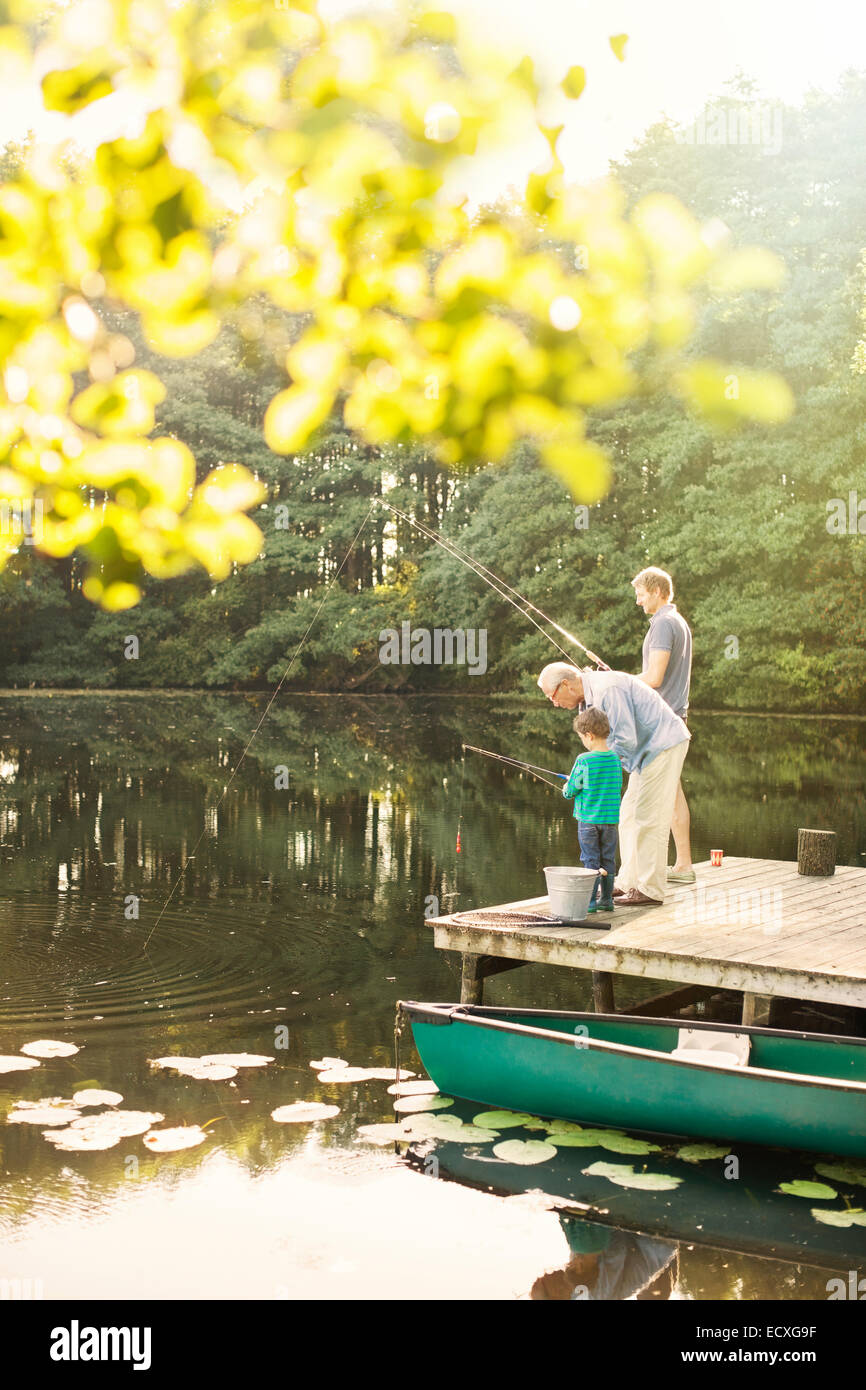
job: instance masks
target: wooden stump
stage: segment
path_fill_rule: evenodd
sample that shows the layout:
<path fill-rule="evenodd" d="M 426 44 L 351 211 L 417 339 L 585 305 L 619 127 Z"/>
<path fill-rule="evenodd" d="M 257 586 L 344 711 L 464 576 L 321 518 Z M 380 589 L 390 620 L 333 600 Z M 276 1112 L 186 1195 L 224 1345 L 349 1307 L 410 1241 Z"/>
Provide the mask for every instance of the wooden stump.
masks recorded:
<path fill-rule="evenodd" d="M 798 831 L 798 873 L 802 875 L 815 876 L 832 876 L 835 871 L 836 845 L 836 832 L 801 828 Z"/>

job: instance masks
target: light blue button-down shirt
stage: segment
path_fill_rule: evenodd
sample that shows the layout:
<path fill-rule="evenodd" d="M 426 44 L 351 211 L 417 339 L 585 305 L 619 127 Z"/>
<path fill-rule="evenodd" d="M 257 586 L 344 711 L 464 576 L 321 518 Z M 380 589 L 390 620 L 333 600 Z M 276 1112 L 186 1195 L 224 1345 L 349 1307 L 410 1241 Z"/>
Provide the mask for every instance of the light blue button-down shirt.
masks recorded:
<path fill-rule="evenodd" d="M 689 740 L 691 736 L 685 723 L 659 695 L 657 691 L 635 676 L 619 671 L 581 672 L 585 705 L 599 708 L 607 716 L 610 726 L 609 747 L 617 752 L 626 771 L 641 770 L 659 754 Z"/>

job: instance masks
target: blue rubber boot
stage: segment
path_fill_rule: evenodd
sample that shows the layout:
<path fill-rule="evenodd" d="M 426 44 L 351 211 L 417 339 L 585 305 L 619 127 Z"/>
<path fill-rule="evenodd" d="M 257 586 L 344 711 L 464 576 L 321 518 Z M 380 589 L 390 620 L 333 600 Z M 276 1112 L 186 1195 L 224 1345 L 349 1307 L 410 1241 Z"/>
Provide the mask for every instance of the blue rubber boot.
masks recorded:
<path fill-rule="evenodd" d="M 595 911 L 614 912 L 613 887 L 610 875 L 606 874 L 598 876 L 601 883 L 598 900 Z"/>
<path fill-rule="evenodd" d="M 590 902 L 587 911 L 587 915 L 593 914 L 600 910 L 603 910 L 599 897 L 601 890 L 601 875 L 597 874 L 593 887 Z"/>

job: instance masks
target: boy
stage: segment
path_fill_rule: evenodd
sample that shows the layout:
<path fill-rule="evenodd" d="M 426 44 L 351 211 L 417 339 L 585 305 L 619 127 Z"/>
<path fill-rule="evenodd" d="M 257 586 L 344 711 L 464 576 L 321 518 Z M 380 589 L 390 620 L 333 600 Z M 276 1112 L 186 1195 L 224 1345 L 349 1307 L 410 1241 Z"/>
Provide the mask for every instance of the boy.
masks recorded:
<path fill-rule="evenodd" d="M 608 748 L 609 722 L 606 715 L 596 707 L 589 707 L 578 715 L 572 724 L 587 751 L 577 757 L 563 790 L 565 798 L 574 798 L 574 815 L 578 822 L 578 835 L 583 866 L 597 870 L 597 875 L 588 912 L 614 911 L 613 890 L 622 782 L 622 768 L 618 755 Z"/>

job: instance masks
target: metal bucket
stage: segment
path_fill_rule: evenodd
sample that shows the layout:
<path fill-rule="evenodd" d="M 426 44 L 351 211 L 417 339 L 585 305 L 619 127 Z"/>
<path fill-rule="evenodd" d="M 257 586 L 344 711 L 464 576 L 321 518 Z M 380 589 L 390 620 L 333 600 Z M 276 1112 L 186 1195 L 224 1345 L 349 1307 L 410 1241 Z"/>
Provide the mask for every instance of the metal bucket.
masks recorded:
<path fill-rule="evenodd" d="M 580 867 L 554 866 L 544 868 L 547 885 L 551 914 L 567 921 L 579 921 L 586 917 L 597 873 L 597 870 Z"/>

